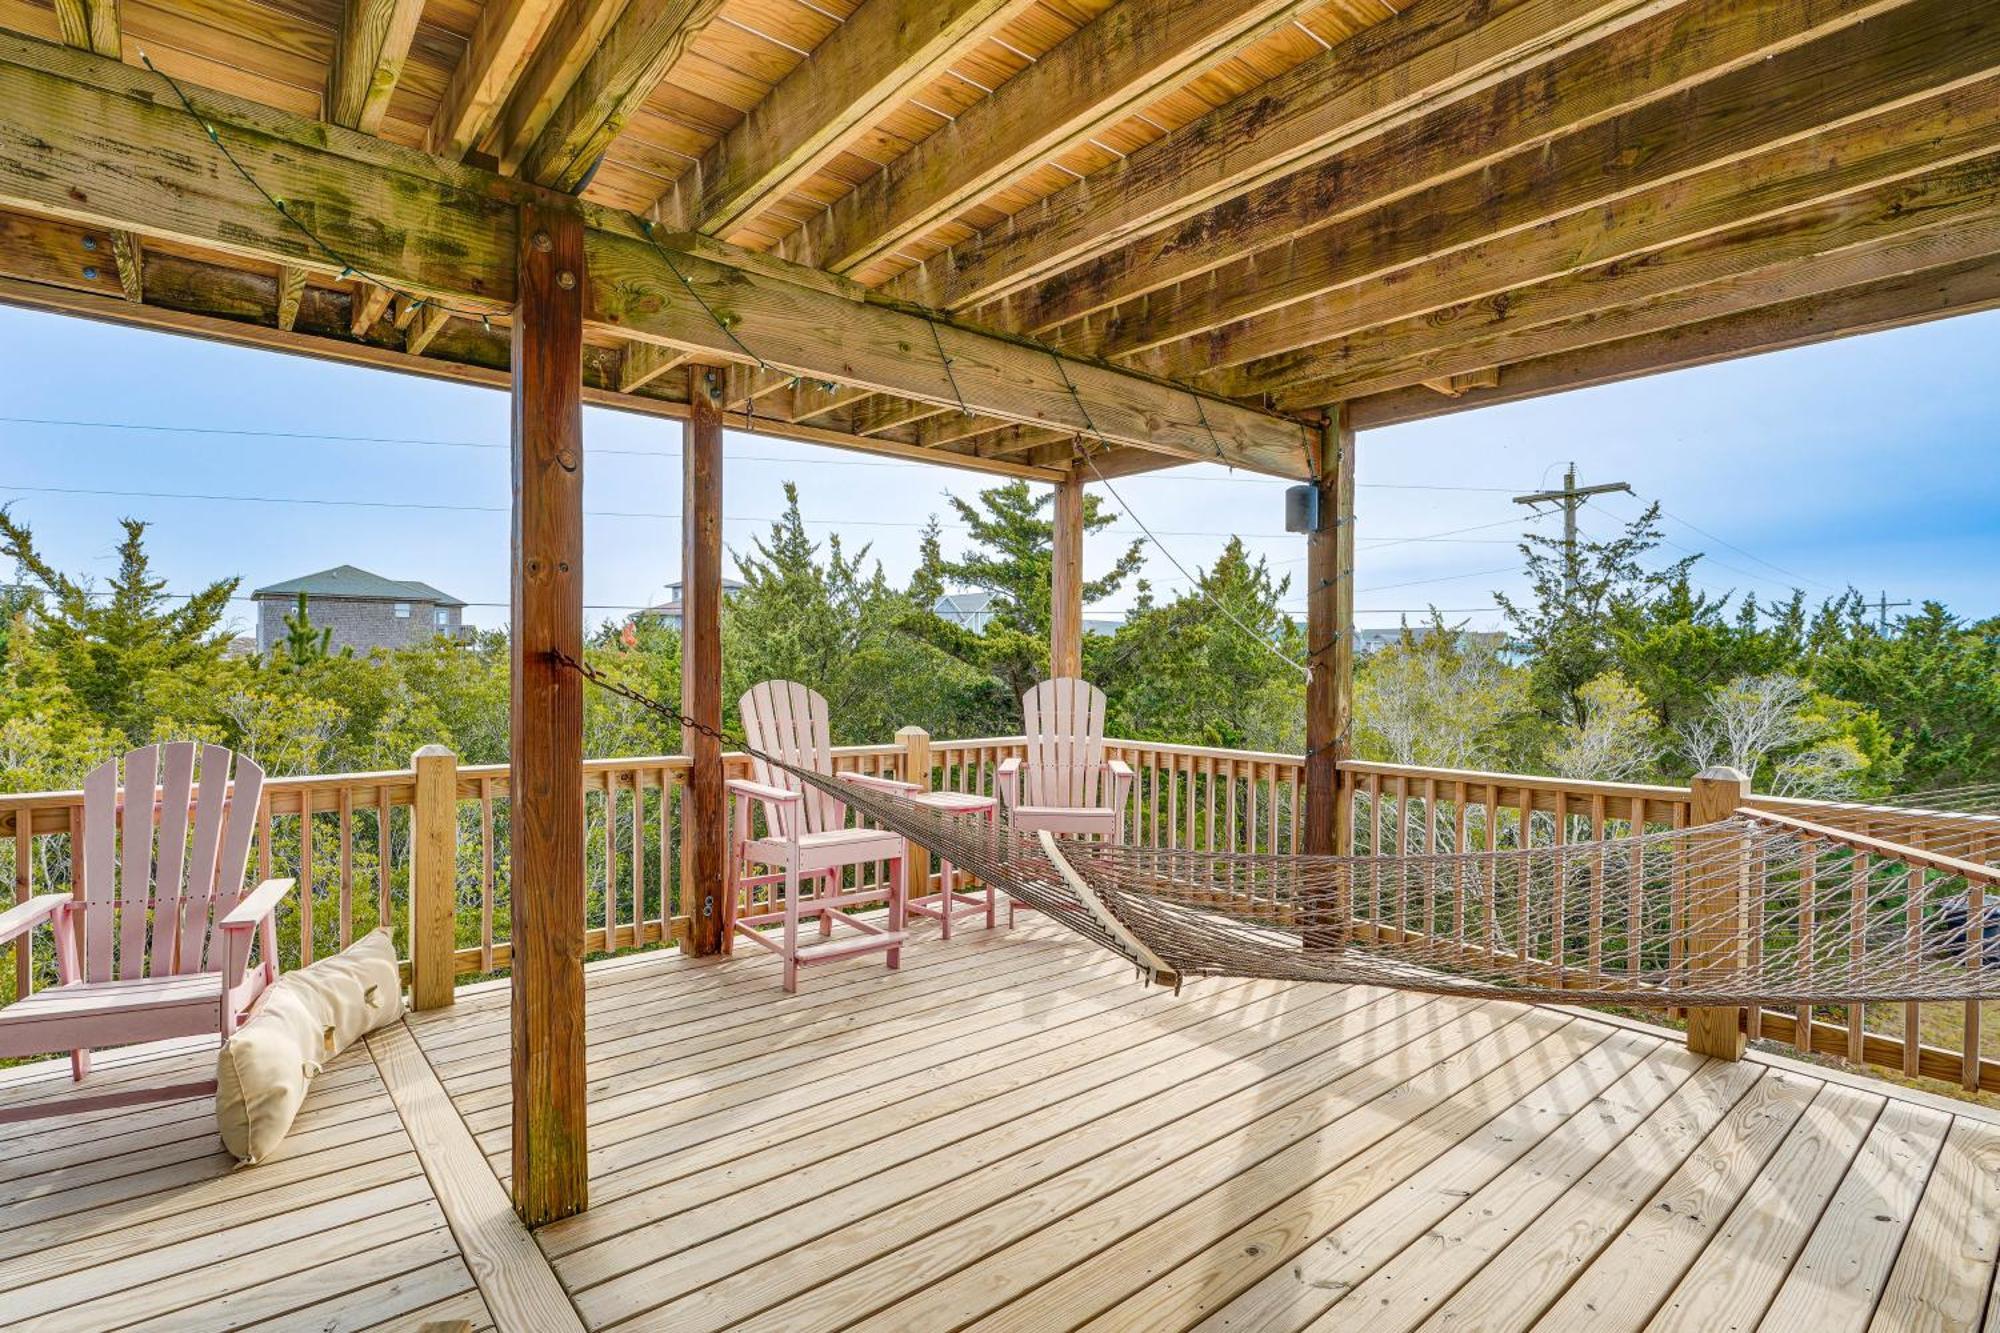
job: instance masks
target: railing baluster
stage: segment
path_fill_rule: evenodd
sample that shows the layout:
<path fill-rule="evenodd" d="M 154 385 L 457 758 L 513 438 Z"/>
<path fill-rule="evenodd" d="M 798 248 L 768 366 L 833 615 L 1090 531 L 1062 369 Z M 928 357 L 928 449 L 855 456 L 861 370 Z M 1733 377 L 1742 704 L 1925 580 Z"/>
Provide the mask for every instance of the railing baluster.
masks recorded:
<path fill-rule="evenodd" d="M 1646 803 L 1644 797 L 1634 797 L 1631 803 L 1630 830 L 1634 840 L 1631 847 L 1627 912 L 1628 947 L 1627 968 L 1629 977 L 1636 983 L 1642 969 L 1642 953 L 1644 941 L 1644 901 L 1645 879 L 1644 846 L 1639 840 L 1646 834 Z"/>
<path fill-rule="evenodd" d="M 481 776 L 478 782 L 480 810 L 481 862 L 480 902 L 481 924 L 480 964 L 481 971 L 490 972 L 494 969 L 495 889 L 495 854 L 493 830 L 493 782 L 491 777 Z"/>
<path fill-rule="evenodd" d="M 24 809 L 15 814 L 14 849 L 14 884 L 16 904 L 26 903 L 33 895 L 33 817 L 31 811 Z M 32 937 L 24 934 L 15 945 L 16 997 L 25 997 L 31 993 L 33 976 Z"/>
<path fill-rule="evenodd" d="M 1911 866 L 1906 869 L 1905 908 L 1907 965 L 1915 976 L 1920 962 L 1920 935 L 1922 923 L 1922 900 L 1926 890 L 1929 871 L 1919 866 Z M 1903 1037 L 1903 1071 L 1906 1077 L 1918 1076 L 1921 1039 L 1919 1004 L 1908 1001 L 1904 1006 Z"/>
<path fill-rule="evenodd" d="M 1866 954 L 1866 891 L 1871 862 L 1867 852 L 1854 852 L 1850 876 L 1850 974 L 1858 980 Z M 1865 1005 L 1851 1003 L 1848 1008 L 1848 1060 L 1857 1064 L 1863 1062 L 1865 1027 Z"/>
<path fill-rule="evenodd" d="M 393 837 L 389 791 L 386 785 L 376 787 L 377 867 L 377 925 L 393 928 L 391 876 L 391 864 L 393 852 Z"/>
<path fill-rule="evenodd" d="M 1816 889 L 1818 849 L 1814 840 L 1803 840 L 1800 845 L 1799 882 L 1800 906 L 1799 947 L 1802 964 L 1809 974 L 1814 970 L 1816 950 Z M 1795 1020 L 1795 1046 L 1803 1056 L 1812 1053 L 1813 1008 L 1810 1003 L 1798 1005 Z"/>
<path fill-rule="evenodd" d="M 299 795 L 299 859 L 298 890 L 300 909 L 300 942 L 301 966 L 310 965 L 315 957 L 314 895 L 312 818 L 310 793 L 301 791 Z"/>

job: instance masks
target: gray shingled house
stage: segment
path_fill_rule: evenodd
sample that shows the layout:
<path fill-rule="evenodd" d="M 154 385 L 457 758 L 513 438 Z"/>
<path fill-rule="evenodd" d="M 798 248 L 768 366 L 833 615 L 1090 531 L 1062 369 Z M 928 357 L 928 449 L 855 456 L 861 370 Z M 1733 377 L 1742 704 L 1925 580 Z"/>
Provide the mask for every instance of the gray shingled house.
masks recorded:
<path fill-rule="evenodd" d="M 286 638 L 285 618 L 295 610 L 299 593 L 307 595 L 310 620 L 317 626 L 331 626 L 330 646 L 335 650 L 348 647 L 361 654 L 375 648 L 395 648 L 426 641 L 433 636 L 462 637 L 464 602 L 422 582 L 389 579 L 350 565 L 341 566 L 259 588 L 252 595 L 257 605 L 257 650 L 267 653 Z"/>

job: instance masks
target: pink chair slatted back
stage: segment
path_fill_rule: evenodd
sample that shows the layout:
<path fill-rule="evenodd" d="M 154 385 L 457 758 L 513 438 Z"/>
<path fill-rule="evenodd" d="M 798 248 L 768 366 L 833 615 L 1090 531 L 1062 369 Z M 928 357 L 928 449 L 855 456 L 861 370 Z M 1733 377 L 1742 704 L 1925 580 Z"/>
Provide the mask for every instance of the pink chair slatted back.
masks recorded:
<path fill-rule="evenodd" d="M 833 772 L 828 704 L 820 694 L 792 681 L 765 681 L 754 686 L 741 697 L 739 708 L 745 735 L 751 746 L 800 767 L 824 774 Z M 776 809 L 773 833 L 779 836 L 828 831 L 843 827 L 846 807 L 829 795 L 758 759 L 752 772 L 757 783 L 803 793 L 801 806 L 782 806 Z M 795 830 L 793 825 L 802 811 L 805 825 Z"/>
<path fill-rule="evenodd" d="M 1103 793 L 1106 760 L 1103 736 L 1106 708 L 1104 692 L 1084 680 L 1065 677 L 1043 681 L 1021 697 L 1027 753 L 1023 763 L 1023 803 L 1031 805 L 1077 808 L 1098 806 L 1106 799 Z"/>
<path fill-rule="evenodd" d="M 219 965 L 213 926 L 240 900 L 265 775 L 257 765 L 220 746 L 179 742 L 141 747 L 123 757 L 123 784 L 118 757 L 107 761 L 85 777 L 82 853 L 78 861 L 80 895 L 86 903 L 83 971 L 93 981 L 200 972 Z"/>

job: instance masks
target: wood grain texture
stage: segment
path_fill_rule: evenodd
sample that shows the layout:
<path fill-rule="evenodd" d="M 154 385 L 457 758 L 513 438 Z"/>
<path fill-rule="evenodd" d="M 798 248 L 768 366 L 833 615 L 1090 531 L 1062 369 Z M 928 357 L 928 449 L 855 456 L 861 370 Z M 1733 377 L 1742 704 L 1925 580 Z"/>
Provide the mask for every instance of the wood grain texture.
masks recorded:
<path fill-rule="evenodd" d="M 583 680 L 551 659 L 554 650 L 580 660 L 583 652 L 583 563 L 581 378 L 585 255 L 583 219 L 574 211 L 526 205 L 519 215 L 519 300 L 513 319 L 513 441 L 514 547 L 511 649 L 512 983 L 513 1191 L 516 1208 L 531 1225 L 583 1210 L 587 1196 L 583 968 L 585 830 L 582 779 Z"/>
<path fill-rule="evenodd" d="M 689 716 L 719 734 L 722 721 L 722 658 L 721 649 L 723 432 L 718 402 L 724 377 L 718 367 L 693 365 L 687 368 L 687 395 L 691 409 L 683 445 L 682 668 L 681 706 Z M 683 726 L 681 747 L 692 759 L 683 799 L 683 910 L 691 920 L 689 951 L 699 956 L 722 952 L 727 926 L 724 901 L 728 830 L 721 743 L 716 736 Z"/>
<path fill-rule="evenodd" d="M 423 0 L 346 0 L 326 92 L 325 119 L 334 124 L 372 134 L 380 129 L 400 77 L 423 10 Z"/>
<path fill-rule="evenodd" d="M 405 941 L 411 960 L 411 1008 L 422 1011 L 451 1004 L 454 1000 L 458 856 L 458 822 L 456 756 L 443 745 L 430 745 L 418 750 L 412 759 L 416 788 L 412 811 L 409 938 Z"/>
<path fill-rule="evenodd" d="M 1083 622 L 1085 474 L 1079 472 L 1055 486 L 1052 516 L 1053 528 L 1051 560 L 1051 625 L 1050 676 L 1081 678 Z"/>
<path fill-rule="evenodd" d="M 463 1258 L 499 1328 L 581 1332 L 584 1326 L 535 1240 L 521 1222 L 410 1030 L 399 1021 L 369 1035 L 367 1044 Z"/>
<path fill-rule="evenodd" d="M 1332 855 L 1351 852 L 1352 834 L 1345 835 L 1348 818 L 1339 803 L 1339 762 L 1346 757 L 1351 726 L 1353 659 L 1354 501 L 1356 437 L 1345 411 L 1338 407 L 1324 431 L 1314 485 L 1319 509 L 1319 527 L 1307 537 L 1306 601 L 1307 623 L 1306 784 L 1302 848 L 1307 854 Z"/>

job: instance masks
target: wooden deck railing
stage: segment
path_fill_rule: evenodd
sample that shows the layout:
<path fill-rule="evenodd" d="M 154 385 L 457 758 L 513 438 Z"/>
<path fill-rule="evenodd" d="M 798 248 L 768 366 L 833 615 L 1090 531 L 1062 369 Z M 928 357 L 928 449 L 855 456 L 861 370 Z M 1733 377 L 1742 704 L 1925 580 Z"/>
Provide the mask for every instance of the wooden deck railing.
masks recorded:
<path fill-rule="evenodd" d="M 394 928 L 415 972 L 448 989 L 453 979 L 505 969 L 510 960 L 509 773 L 506 765 L 459 766 L 447 755 L 409 770 L 271 779 L 266 785 L 254 854 L 259 875 L 295 875 L 300 887 L 280 923 L 290 966 L 323 956 L 384 921 Z M 1536 849 L 1689 825 L 1688 789 L 1350 761 L 1341 765 L 1342 851 L 1361 856 Z M 689 920 L 681 902 L 681 800 L 689 760 L 670 755 L 586 761 L 583 773 L 587 814 L 586 949 L 597 954 L 684 938 Z M 1126 837 L 1141 845 L 1266 854 L 1297 852 L 1304 768 L 1299 756 L 1117 739 L 1107 749 L 1136 772 L 1126 811 Z M 1867 1014 L 1767 1010 L 1750 1015 L 1751 1034 L 1822 1053 L 2000 1092 L 2000 1060 L 1984 1051 L 1981 1006 L 1879 1006 Z M 1752 806 L 1950 856 L 2000 865 L 2000 817 L 1758 796 Z M 893 743 L 837 748 L 836 767 L 923 782 L 935 788 L 993 794 L 1000 762 L 1025 751 L 1020 736 L 934 741 L 919 729 L 905 729 Z M 83 817 L 81 792 L 0 795 L 0 864 L 10 859 L 16 898 L 71 888 L 69 848 Z M 419 820 L 452 818 L 456 860 L 414 867 L 411 851 Z M 1363 935 L 1397 914 L 1356 883 L 1355 928 Z M 1436 904 L 1437 919 L 1470 924 L 1466 948 L 1481 951 L 1476 905 Z M 1686 913 L 1686 885 L 1672 884 L 1662 932 L 1671 938 Z M 32 984 L 26 951 L 16 951 L 16 983 Z M 748 774 L 748 758 L 733 753 L 724 760 L 732 776 Z M 1586 976 L 1562 959 L 1551 979 Z M 927 864 L 910 870 L 913 885 L 932 872 Z"/>

